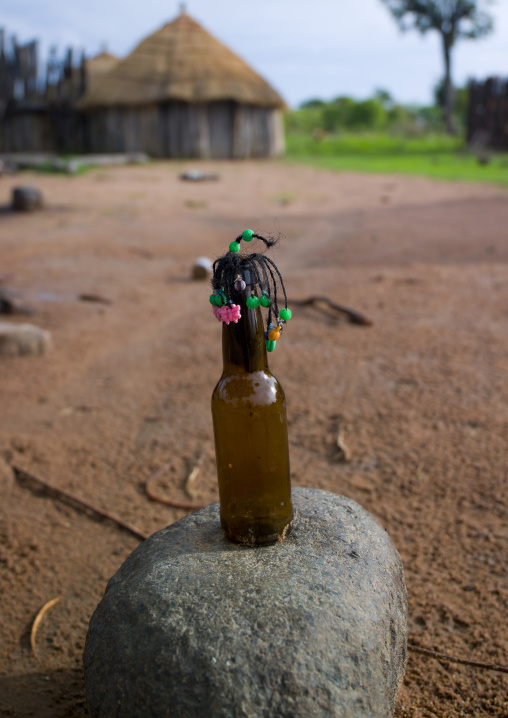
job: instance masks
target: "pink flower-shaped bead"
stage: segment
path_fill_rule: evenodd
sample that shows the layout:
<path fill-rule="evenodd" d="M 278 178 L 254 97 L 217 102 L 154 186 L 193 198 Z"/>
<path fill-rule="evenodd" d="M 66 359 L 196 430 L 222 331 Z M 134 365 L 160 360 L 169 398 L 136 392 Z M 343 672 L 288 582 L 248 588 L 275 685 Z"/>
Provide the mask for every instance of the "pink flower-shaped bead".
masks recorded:
<path fill-rule="evenodd" d="M 219 321 L 224 321 L 228 325 L 232 322 L 237 323 L 241 316 L 241 309 L 239 305 L 233 305 L 235 304 L 229 306 L 213 307 L 212 308 L 214 315 Z"/>
<path fill-rule="evenodd" d="M 239 322 L 238 321 L 241 317 L 241 307 L 238 305 L 233 304 L 230 308 L 231 312 L 231 321 L 235 323 Z"/>

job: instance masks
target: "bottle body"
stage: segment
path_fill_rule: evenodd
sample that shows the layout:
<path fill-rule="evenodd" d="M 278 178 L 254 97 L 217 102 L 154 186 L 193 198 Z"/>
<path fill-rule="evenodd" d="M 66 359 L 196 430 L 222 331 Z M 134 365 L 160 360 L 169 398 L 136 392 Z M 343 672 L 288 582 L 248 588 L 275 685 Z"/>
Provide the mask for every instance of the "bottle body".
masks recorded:
<path fill-rule="evenodd" d="M 227 539 L 248 545 L 269 544 L 282 539 L 290 531 L 293 514 L 291 494 L 285 396 L 281 385 L 268 369 L 263 326 L 259 309 L 249 309 L 242 303 L 242 317 L 237 324 L 223 325 L 223 347 L 224 371 L 212 395 L 212 409 L 219 489 L 221 523 Z"/>

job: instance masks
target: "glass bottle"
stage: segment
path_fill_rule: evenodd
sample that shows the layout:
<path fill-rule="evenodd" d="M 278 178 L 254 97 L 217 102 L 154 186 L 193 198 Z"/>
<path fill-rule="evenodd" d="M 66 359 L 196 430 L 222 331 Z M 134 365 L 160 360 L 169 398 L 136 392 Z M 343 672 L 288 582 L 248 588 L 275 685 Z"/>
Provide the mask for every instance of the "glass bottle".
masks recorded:
<path fill-rule="evenodd" d="M 237 323 L 223 324 L 222 335 L 223 359 L 223 373 L 212 395 L 212 410 L 218 477 L 221 524 L 227 539 L 249 545 L 268 544 L 284 538 L 290 532 L 293 513 L 291 498 L 290 475 L 285 396 L 282 387 L 268 369 L 264 329 L 260 308 L 253 309 L 246 307 L 246 298 L 252 294 L 249 271 L 245 271 L 246 290 L 239 295 L 236 301 L 241 307 L 241 318 Z"/>

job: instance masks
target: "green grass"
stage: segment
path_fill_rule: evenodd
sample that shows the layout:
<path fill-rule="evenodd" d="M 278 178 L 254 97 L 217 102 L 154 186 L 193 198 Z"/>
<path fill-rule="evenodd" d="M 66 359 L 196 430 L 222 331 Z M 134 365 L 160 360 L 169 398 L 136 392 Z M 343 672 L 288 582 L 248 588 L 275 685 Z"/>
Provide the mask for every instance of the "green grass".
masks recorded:
<path fill-rule="evenodd" d="M 70 173 L 63 167 L 55 166 L 54 162 L 48 161 L 27 169 L 30 171 L 38 172 L 44 174 L 53 174 L 60 175 L 77 176 L 85 174 L 91 170 L 100 166 L 98 165 L 87 164 L 79 165 L 78 167 L 74 172 Z"/>
<path fill-rule="evenodd" d="M 480 164 L 475 156 L 466 150 L 462 139 L 441 135 L 432 135 L 416 138 L 407 138 L 373 133 L 369 134 L 345 134 L 335 137 L 328 137 L 318 140 L 308 136 L 287 135 L 287 161 L 302 163 L 337 171 L 353 171 L 375 173 L 397 173 L 421 175 L 443 180 L 482 182 L 508 187 L 508 154 L 491 155 L 488 164 Z"/>

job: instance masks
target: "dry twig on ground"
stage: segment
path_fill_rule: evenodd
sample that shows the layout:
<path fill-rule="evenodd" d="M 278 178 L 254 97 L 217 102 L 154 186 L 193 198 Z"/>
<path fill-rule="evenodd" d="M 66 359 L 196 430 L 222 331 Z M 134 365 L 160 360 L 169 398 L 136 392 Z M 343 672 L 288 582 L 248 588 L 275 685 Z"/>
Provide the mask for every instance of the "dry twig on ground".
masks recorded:
<path fill-rule="evenodd" d="M 408 650 L 441 660 L 477 667 L 500 672 L 508 674 L 508 667 L 496 664 L 467 659 L 459 658 L 446 654 L 429 649 L 420 647 L 412 643 L 408 643 Z"/>
<path fill-rule="evenodd" d="M 32 652 L 34 657 L 37 658 L 36 645 L 35 641 L 38 628 L 44 616 L 49 610 L 52 607 L 62 600 L 62 595 L 49 601 L 43 605 L 37 614 L 33 622 L 30 635 L 30 641 Z"/>
<path fill-rule="evenodd" d="M 334 302 L 325 296 L 312 296 L 304 299 L 288 299 L 288 304 L 296 306 L 307 306 L 316 305 L 316 309 L 322 309 L 319 305 L 321 302 L 327 305 L 332 309 L 346 315 L 351 323 L 366 326 L 372 326 L 372 321 L 362 314 L 356 311 L 338 304 Z"/>
<path fill-rule="evenodd" d="M 62 501 L 81 511 L 92 513 L 113 522 L 118 526 L 129 532 L 141 540 L 145 540 L 148 536 L 137 528 L 117 517 L 96 507 L 71 493 L 56 487 L 32 473 L 13 464 L 12 468 L 18 481 L 22 483 L 26 481 L 34 483 L 48 495 L 52 495 Z"/>
<path fill-rule="evenodd" d="M 112 303 L 112 300 L 103 296 L 97 294 L 89 293 L 82 293 L 78 295 L 78 299 L 81 301 L 94 302 L 109 305 Z"/>

